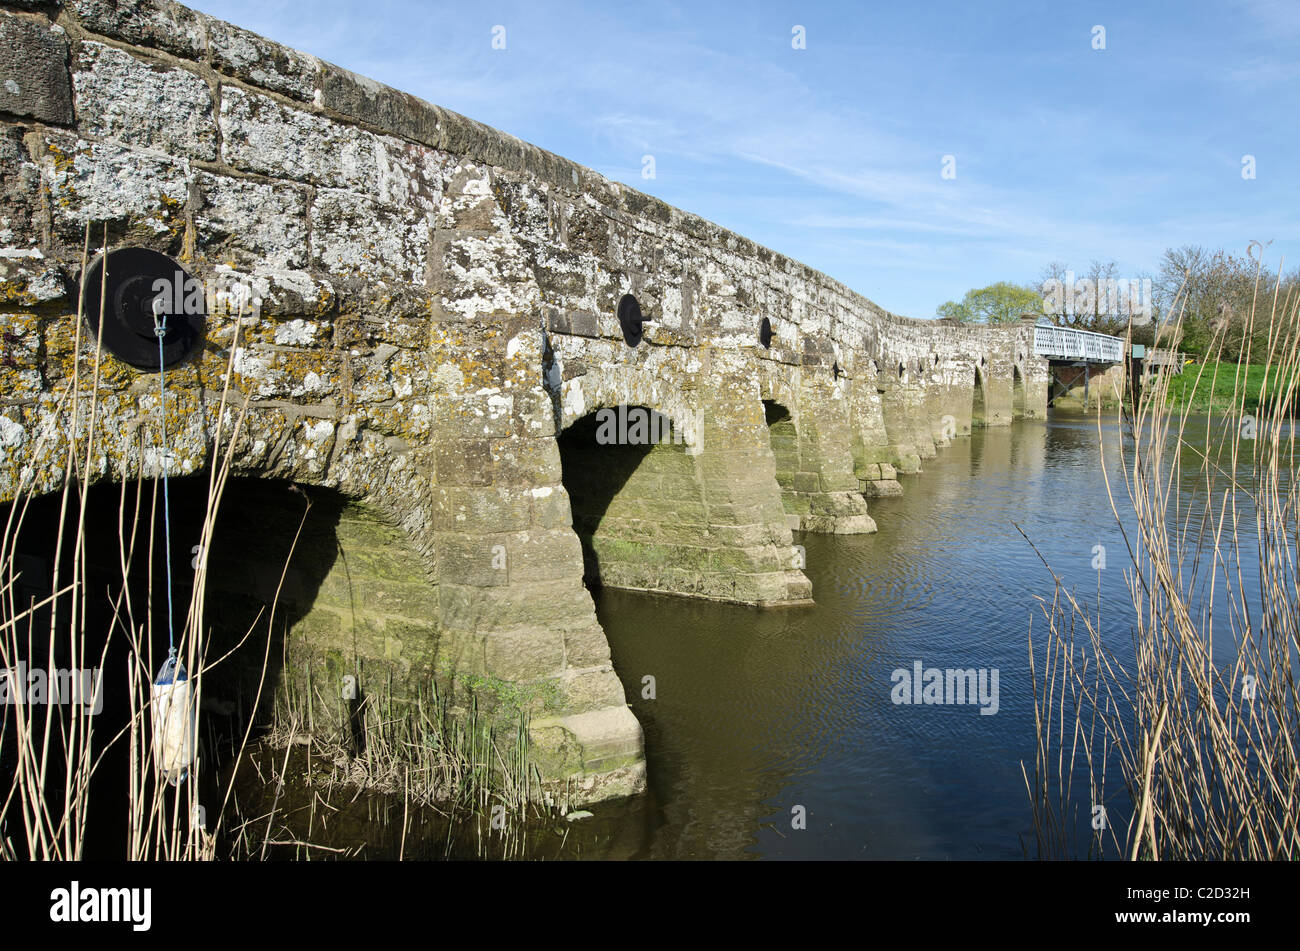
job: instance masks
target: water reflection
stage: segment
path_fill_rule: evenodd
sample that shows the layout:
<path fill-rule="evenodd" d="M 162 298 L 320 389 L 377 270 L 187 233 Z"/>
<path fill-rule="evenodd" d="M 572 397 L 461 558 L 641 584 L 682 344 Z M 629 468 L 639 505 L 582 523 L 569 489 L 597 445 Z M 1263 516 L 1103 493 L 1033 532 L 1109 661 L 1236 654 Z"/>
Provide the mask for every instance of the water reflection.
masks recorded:
<path fill-rule="evenodd" d="M 1103 636 L 1122 662 L 1131 655 L 1131 604 L 1124 577 L 1127 547 L 1107 494 L 1108 475 L 1121 516 L 1128 512 L 1122 470 L 1133 463 L 1133 441 L 1112 421 L 1058 414 L 1049 421 L 1027 421 L 960 439 L 905 482 L 905 497 L 872 502 L 879 533 L 868 536 L 802 536 L 817 604 L 808 608 L 767 610 L 610 590 L 595 592 L 597 611 L 610 640 L 614 663 L 645 732 L 651 790 L 632 801 L 593 805 L 593 817 L 570 823 L 558 818 L 527 829 L 525 855 L 542 859 L 882 858 L 886 859 L 1019 859 L 1033 843 L 1021 761 L 1033 770 L 1034 722 L 1027 635 L 1044 627 L 1036 597 L 1051 598 L 1055 586 L 1044 559 L 1084 605 L 1101 608 Z M 896 705 L 891 676 L 919 661 L 926 667 L 999 671 L 998 712 L 982 716 L 979 705 Z M 1168 498 L 1179 518 L 1199 519 L 1207 492 L 1200 458 L 1209 451 L 1217 468 L 1252 488 L 1258 481 L 1249 453 L 1233 464 L 1223 429 L 1197 420 L 1174 450 L 1184 465 Z M 400 847 L 392 835 L 372 841 L 367 857 L 485 856 L 481 836 L 448 832 L 436 817 L 422 817 Z M 400 804 L 367 804 L 357 826 L 373 825 L 372 812 L 397 815 Z M 1242 579 L 1259 590 L 1250 550 L 1243 553 Z M 1215 602 L 1215 624 L 1228 631 L 1227 601 Z M 1241 524 L 1254 526 L 1252 505 L 1241 499 Z M 655 677 L 655 698 L 641 696 L 646 675 Z M 1107 551 L 1107 570 L 1094 569 L 1099 545 Z M 1197 544 L 1203 556 L 1215 550 L 1208 533 Z M 1225 632 L 1215 651 L 1225 659 L 1231 646 Z M 796 810 L 806 815 L 806 829 L 793 828 Z M 1124 515 L 1129 539 L 1136 539 L 1131 515 Z"/>
<path fill-rule="evenodd" d="M 1028 421 L 962 438 L 906 481 L 904 498 L 874 501 L 871 511 L 881 529 L 873 536 L 802 536 L 817 604 L 807 609 L 767 611 L 610 591 L 597 592 L 597 608 L 634 710 L 645 727 L 652 789 L 648 807 L 637 818 L 640 858 L 1019 858 L 1022 837 L 1031 835 L 1021 759 L 1032 769 L 1034 730 L 1027 639 L 1031 614 L 1042 620 L 1034 596 L 1052 597 L 1053 580 L 1022 531 L 1083 602 L 1102 605 L 1107 640 L 1121 650 L 1130 637 L 1130 603 L 1123 577 L 1125 544 L 1108 499 L 1101 450 L 1121 514 L 1125 512 L 1118 427 L 1089 417 L 1058 416 L 1047 422 Z M 891 672 L 917 662 L 940 668 L 998 668 L 1001 709 L 984 717 L 976 705 L 896 705 L 891 699 Z M 1197 455 L 1186 450 L 1176 498 L 1183 507 L 1201 505 L 1206 493 Z M 1106 546 L 1112 571 L 1093 570 L 1097 545 Z M 656 677 L 657 698 L 640 699 L 645 674 Z M 792 829 L 792 809 L 806 810 L 807 829 Z M 1204 423 L 1187 441 L 1205 448 Z"/>

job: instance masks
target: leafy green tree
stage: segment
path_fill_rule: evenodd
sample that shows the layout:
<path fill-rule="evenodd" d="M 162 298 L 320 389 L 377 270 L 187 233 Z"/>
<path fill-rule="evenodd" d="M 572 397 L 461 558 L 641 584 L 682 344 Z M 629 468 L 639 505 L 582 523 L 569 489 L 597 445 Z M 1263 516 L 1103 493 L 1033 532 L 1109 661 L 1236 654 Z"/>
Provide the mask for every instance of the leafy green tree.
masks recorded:
<path fill-rule="evenodd" d="M 968 291 L 960 302 L 950 301 L 944 303 L 936 310 L 940 316 L 968 323 L 983 323 L 994 324 L 1014 322 L 1024 314 L 1041 312 L 1042 297 L 1036 289 L 1003 281 L 985 287 Z"/>

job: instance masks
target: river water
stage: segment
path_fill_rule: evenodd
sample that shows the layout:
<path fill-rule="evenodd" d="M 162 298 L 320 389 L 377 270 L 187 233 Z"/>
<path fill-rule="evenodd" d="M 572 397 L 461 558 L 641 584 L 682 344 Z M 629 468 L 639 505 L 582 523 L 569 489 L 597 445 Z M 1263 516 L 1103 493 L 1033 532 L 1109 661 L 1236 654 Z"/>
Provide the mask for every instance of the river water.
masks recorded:
<path fill-rule="evenodd" d="M 1044 629 L 1036 596 L 1051 599 L 1055 584 L 1039 553 L 1084 603 L 1100 607 L 1109 643 L 1131 643 L 1131 603 L 1123 576 L 1128 557 L 1103 476 L 1102 446 L 1120 514 L 1127 503 L 1117 450 L 1123 435 L 1113 419 L 1099 430 L 1096 417 L 1056 415 L 1047 421 L 1024 421 L 957 440 L 904 482 L 905 497 L 872 502 L 879 533 L 867 536 L 795 535 L 805 547 L 816 607 L 768 611 L 607 590 L 595 593 L 598 614 L 611 642 L 614 663 L 645 731 L 651 791 L 645 802 L 605 811 L 591 833 L 607 845 L 589 844 L 597 855 L 650 858 L 1009 859 L 1032 854 L 1034 841 L 1022 764 L 1034 775 L 1034 709 L 1028 650 L 1031 617 Z M 894 670 L 912 670 L 916 662 L 927 667 L 998 670 L 997 705 L 905 705 L 892 700 Z M 1184 502 L 1196 495 L 1196 479 L 1179 483 Z M 654 699 L 643 698 L 647 675 L 654 677 Z M 1095 569 L 1100 544 L 1107 551 L 1106 569 Z"/>
<path fill-rule="evenodd" d="M 877 534 L 845 537 L 800 534 L 816 605 L 769 610 L 612 590 L 594 591 L 596 608 L 634 712 L 644 726 L 650 790 L 634 800 L 592 805 L 588 819 L 531 823 L 523 848 L 508 857 L 583 859 L 1015 859 L 1034 855 L 1033 827 L 1022 765 L 1033 775 L 1035 736 L 1029 637 L 1032 619 L 1040 658 L 1045 627 L 1038 597 L 1050 600 L 1056 587 L 1044 559 L 1089 612 L 1100 608 L 1104 638 L 1122 663 L 1132 656 L 1132 606 L 1125 579 L 1127 547 L 1107 490 L 1108 473 L 1123 524 L 1133 531 L 1119 449 L 1127 438 L 1115 421 L 1056 413 L 1047 421 L 1023 421 L 956 440 L 914 476 L 904 476 L 904 497 L 872 502 Z M 921 667 L 985 671 L 987 697 L 962 704 L 897 704 L 899 674 Z M 479 827 L 449 836 L 435 822 L 406 836 L 401 853 L 410 858 L 489 856 Z M 1170 502 L 1190 512 L 1203 504 L 1204 488 L 1194 447 L 1206 445 L 1207 422 L 1195 420 L 1184 439 L 1183 472 Z M 394 817 L 404 813 L 400 802 L 371 805 L 352 829 L 368 842 L 366 857 L 395 857 Z M 1245 459 L 1235 475 L 1244 484 L 1254 477 Z"/>

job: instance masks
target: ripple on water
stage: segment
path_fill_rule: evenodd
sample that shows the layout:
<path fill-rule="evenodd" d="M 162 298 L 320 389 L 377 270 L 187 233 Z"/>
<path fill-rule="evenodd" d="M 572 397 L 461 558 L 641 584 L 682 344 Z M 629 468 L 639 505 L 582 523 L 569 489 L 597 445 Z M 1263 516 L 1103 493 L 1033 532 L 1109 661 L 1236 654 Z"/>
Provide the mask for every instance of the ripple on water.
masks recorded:
<path fill-rule="evenodd" d="M 597 593 L 598 612 L 610 639 L 614 662 L 646 732 L 650 774 L 660 810 L 648 855 L 711 856 L 945 858 L 1020 857 L 1019 835 L 1030 830 L 1020 760 L 1033 757 L 1033 712 L 1027 653 L 1028 624 L 1037 596 L 1051 597 L 1052 579 L 1017 524 L 1080 596 L 1095 599 L 1099 573 L 1092 569 L 1093 545 L 1124 546 L 1110 515 L 1094 423 L 1052 420 L 959 440 L 904 483 L 905 497 L 869 503 L 880 531 L 871 536 L 800 535 L 817 604 L 811 608 L 769 611 L 608 591 Z M 984 717 L 977 706 L 895 705 L 891 674 L 919 660 L 926 666 L 999 669 L 999 712 Z M 1119 571 L 1104 573 L 1104 600 L 1119 618 L 1127 597 Z M 807 807 L 809 829 L 792 836 L 788 818 L 794 804 Z M 641 700 L 642 676 L 656 676 L 657 698 Z M 1105 459 L 1118 487 L 1117 453 Z"/>

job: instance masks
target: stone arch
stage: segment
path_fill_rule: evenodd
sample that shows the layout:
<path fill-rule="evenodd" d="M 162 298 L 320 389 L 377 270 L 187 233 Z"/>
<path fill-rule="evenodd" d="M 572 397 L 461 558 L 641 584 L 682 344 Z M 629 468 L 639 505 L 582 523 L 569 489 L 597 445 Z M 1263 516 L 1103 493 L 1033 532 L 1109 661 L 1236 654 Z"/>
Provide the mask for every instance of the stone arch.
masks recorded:
<path fill-rule="evenodd" d="M 431 531 L 431 500 L 428 477 L 405 439 L 358 423 L 358 417 L 323 405 L 296 405 L 274 400 L 251 401 L 241 419 L 242 395 L 231 393 L 223 406 L 220 393 L 204 392 L 205 368 L 188 366 L 169 374 L 167 401 L 168 484 L 182 511 L 193 508 L 195 492 L 206 494 L 212 468 L 230 460 L 230 478 L 218 506 L 213 551 L 235 551 L 225 568 L 209 566 L 209 588 L 222 594 L 207 601 L 209 611 L 230 614 L 239 590 L 265 593 L 264 578 L 285 568 L 251 558 L 272 536 L 283 541 L 284 517 L 309 497 L 316 540 L 294 553 L 299 562 L 314 548 L 345 561 L 349 546 L 359 553 L 347 576 L 374 591 L 354 600 L 358 608 L 347 625 L 324 623 L 324 613 L 311 618 L 317 590 L 327 579 L 338 597 L 349 582 L 332 576 L 334 561 L 292 570 L 282 618 L 308 619 L 296 636 L 288 629 L 265 632 L 285 641 L 308 664 L 330 657 L 335 668 L 346 658 L 355 673 L 374 663 L 396 672 L 392 688 L 401 695 L 415 691 L 435 670 L 440 616 L 437 553 Z M 159 489 L 164 463 L 158 426 L 159 402 L 149 374 L 136 379 L 150 385 L 100 392 L 94 420 L 83 411 L 76 454 L 83 459 L 88 438 L 96 440 L 91 465 L 73 489 L 115 500 L 136 481 L 146 496 Z M 73 414 L 50 393 L 31 413 L 27 437 L 0 457 L 0 503 L 55 498 L 63 484 Z M 172 534 L 177 580 L 192 578 L 191 551 L 200 534 L 178 514 Z M 266 504 L 266 492 L 278 491 L 281 508 Z M 341 631 L 350 631 L 347 645 L 330 640 Z M 397 596 L 404 607 L 388 609 Z M 121 374 L 110 364 L 103 373 Z"/>
<path fill-rule="evenodd" d="M 407 534 L 380 507 L 319 486 L 254 476 L 229 478 L 215 510 L 215 525 L 206 552 L 199 546 L 210 507 L 207 471 L 168 479 L 168 514 L 164 520 L 160 481 L 122 482 L 105 478 L 84 487 L 86 521 L 67 520 L 59 548 L 61 495 L 53 492 L 0 505 L 0 524 L 12 525 L 4 542 L 25 576 L 22 587 L 40 600 L 50 595 L 57 559 L 61 587 L 72 578 L 72 539 L 80 534 L 85 554 L 86 613 L 79 619 L 87 653 L 103 671 L 104 703 L 97 736 L 112 737 L 131 716 L 125 672 L 134 654 L 150 673 L 160 668 L 168 648 L 167 547 L 162 538 L 170 527 L 171 622 L 187 667 L 201 678 L 204 704 L 200 718 L 202 799 L 210 802 L 217 774 L 250 725 L 269 727 L 274 712 L 293 717 L 319 739 L 342 741 L 359 753 L 367 740 L 357 706 L 342 701 L 342 676 L 355 677 L 359 701 L 370 695 L 384 704 L 426 692 L 437 671 L 439 595 Z M 205 557 L 202 663 L 191 665 L 184 631 L 197 586 L 196 561 Z M 105 791 L 123 788 L 125 761 L 114 753 L 95 772 Z M 71 593 L 58 601 L 59 632 L 50 644 L 64 651 L 70 642 Z M 87 831 L 96 845 L 120 855 L 112 845 L 114 822 Z M 48 631 L 56 619 L 47 607 L 40 611 L 41 629 Z M 7 520 L 10 511 L 22 511 L 21 524 Z"/>
<path fill-rule="evenodd" d="M 671 593 L 707 595 L 717 589 L 717 580 L 709 576 L 708 522 L 699 472 L 672 418 L 642 405 L 599 406 L 565 427 L 558 437 L 564 488 L 568 493 L 574 529 L 583 547 L 584 581 L 591 587 L 610 587 Z"/>
<path fill-rule="evenodd" d="M 558 391 L 558 431 L 565 431 L 581 419 L 602 409 L 616 409 L 620 406 L 638 406 L 663 415 L 672 421 L 675 433 L 680 433 L 683 443 L 691 454 L 699 453 L 701 446 L 702 428 L 698 404 L 681 381 L 650 372 L 639 372 L 637 367 L 604 366 L 597 371 L 588 372 L 564 382 Z"/>
<path fill-rule="evenodd" d="M 791 529 L 844 534 L 876 531 L 860 492 L 854 448 L 862 438 L 849 409 L 855 386 L 871 385 L 875 382 L 835 379 L 831 374 L 806 372 L 805 368 L 780 367 L 760 376 L 758 391 L 762 404 L 764 430 L 785 517 Z"/>
<path fill-rule="evenodd" d="M 694 394 L 655 378 L 616 369 L 567 381 L 560 397 L 562 427 L 557 436 L 564 489 L 568 492 L 574 530 L 583 546 L 584 575 L 588 584 L 761 605 L 808 601 L 812 588 L 799 569 L 771 468 L 765 470 L 748 441 L 744 401 L 730 385 L 715 396 L 707 388 Z M 666 440 L 633 442 L 654 429 Z M 621 433 L 627 440 L 599 440 L 602 425 L 606 435 Z"/>
<path fill-rule="evenodd" d="M 433 578 L 435 559 L 429 528 L 430 492 L 410 445 L 404 439 L 360 425 L 355 415 L 274 401 L 252 402 L 242 417 L 235 394 L 222 407 L 218 393 L 207 399 L 201 389 L 185 383 L 168 390 L 166 440 L 171 461 L 166 470 L 172 479 L 204 472 L 229 458 L 231 476 L 278 480 L 335 490 L 352 499 L 367 499 L 407 532 L 415 549 L 424 557 L 429 576 Z M 160 434 L 157 426 L 158 398 L 151 387 L 135 397 L 103 392 L 89 432 L 84 418 L 78 429 L 77 456 L 84 454 L 88 439 L 94 438 L 93 462 L 79 480 L 84 486 L 159 478 L 163 472 Z M 33 412 L 30 428 L 11 450 L 0 455 L 0 503 L 28 493 L 38 497 L 62 489 L 73 422 L 71 412 L 52 397 Z M 427 405 L 414 408 L 428 416 Z"/>
<path fill-rule="evenodd" d="M 765 368 L 768 372 L 758 374 L 758 396 L 763 403 L 774 402 L 787 407 L 793 417 L 797 413 L 799 404 L 799 382 L 795 379 L 796 373 L 789 368 L 782 365 L 775 369 Z"/>

